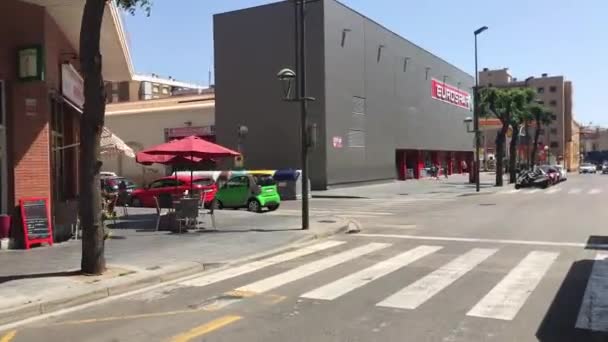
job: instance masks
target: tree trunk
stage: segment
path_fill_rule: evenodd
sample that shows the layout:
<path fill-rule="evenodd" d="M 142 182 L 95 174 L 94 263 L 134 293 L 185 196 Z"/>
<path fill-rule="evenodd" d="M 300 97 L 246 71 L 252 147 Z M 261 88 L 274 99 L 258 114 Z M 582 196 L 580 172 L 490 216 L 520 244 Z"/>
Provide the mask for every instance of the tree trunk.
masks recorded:
<path fill-rule="evenodd" d="M 538 142 L 540 137 L 541 127 L 537 119 L 537 125 L 535 131 L 533 148 L 530 157 L 530 166 L 531 168 L 535 165 L 536 161 L 536 157 L 538 149 Z"/>
<path fill-rule="evenodd" d="M 510 142 L 509 151 L 509 183 L 512 184 L 516 182 L 517 158 L 517 147 L 519 140 L 519 134 L 515 133 L 519 131 L 519 126 L 515 124 L 512 128 L 513 134 Z"/>
<path fill-rule="evenodd" d="M 504 125 L 498 133 L 496 139 L 496 186 L 503 186 L 503 169 L 504 149 L 506 133 L 508 129 L 508 125 Z"/>
<path fill-rule="evenodd" d="M 80 141 L 79 190 L 80 194 L 79 211 L 83 234 L 82 239 L 82 248 L 81 271 L 86 274 L 100 274 L 105 271 L 104 242 L 104 228 L 101 219 L 101 198 L 99 182 L 99 171 L 102 163 L 98 161 L 100 150 L 100 139 L 104 124 L 105 104 L 105 93 L 102 74 L 102 57 L 100 51 L 100 33 L 106 0 L 86 0 L 82 19 L 80 41 L 80 60 L 84 81 L 84 93 L 85 99 L 84 110 L 80 124 Z"/>

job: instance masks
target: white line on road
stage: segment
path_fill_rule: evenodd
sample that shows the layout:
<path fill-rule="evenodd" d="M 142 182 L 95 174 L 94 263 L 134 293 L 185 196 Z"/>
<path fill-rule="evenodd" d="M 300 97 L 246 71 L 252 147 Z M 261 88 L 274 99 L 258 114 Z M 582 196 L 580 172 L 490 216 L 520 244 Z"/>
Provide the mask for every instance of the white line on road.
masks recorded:
<path fill-rule="evenodd" d="M 553 188 L 548 190 L 547 189 L 546 194 L 555 194 L 561 191 L 563 189 L 559 188 Z"/>
<path fill-rule="evenodd" d="M 496 253 L 497 249 L 487 249 L 475 248 L 445 265 L 394 294 L 377 304 L 377 306 L 405 309 L 414 309 L 422 304 L 444 289 L 492 255 Z"/>
<path fill-rule="evenodd" d="M 580 194 L 582 191 L 582 189 L 576 188 L 572 189 L 567 193 L 570 194 Z"/>
<path fill-rule="evenodd" d="M 592 244 L 572 242 L 557 242 L 545 241 L 523 240 L 494 239 L 474 238 L 447 237 L 435 236 L 404 235 L 398 234 L 371 234 L 362 233 L 355 235 L 358 237 L 385 238 L 392 238 L 403 239 L 420 240 L 443 241 L 464 242 L 491 243 L 525 245 L 552 246 L 561 247 L 586 247 L 591 249 L 596 248 L 594 249 L 608 248 L 608 244 Z"/>
<path fill-rule="evenodd" d="M 328 241 L 316 244 L 281 254 L 269 258 L 251 262 L 243 265 L 227 269 L 178 283 L 181 285 L 201 287 L 245 274 L 250 273 L 263 268 L 304 256 L 312 254 L 316 252 L 324 250 L 344 244 L 344 241 Z"/>
<path fill-rule="evenodd" d="M 506 320 L 511 320 L 515 317 L 530 295 L 534 290 L 557 257 L 558 253 L 552 252 L 532 251 L 513 269 L 480 301 L 466 314 L 470 316 Z"/>
<path fill-rule="evenodd" d="M 443 247 L 437 246 L 420 246 L 415 248 L 384 261 L 378 263 L 370 267 L 333 282 L 304 294 L 301 297 L 312 299 L 328 300 L 332 300 L 397 270 L 441 249 Z"/>
<path fill-rule="evenodd" d="M 250 284 L 236 289 L 237 292 L 250 293 L 257 294 L 265 292 L 324 270 L 373 252 L 388 247 L 392 244 L 380 243 L 372 243 L 352 249 L 306 264 L 282 273 Z"/>
<path fill-rule="evenodd" d="M 416 225 L 408 224 L 391 224 L 377 223 L 373 223 L 375 224 L 370 224 L 371 227 L 376 228 L 387 228 L 406 229 L 414 229 L 418 227 Z"/>
<path fill-rule="evenodd" d="M 527 194 L 534 194 L 540 191 L 540 189 L 531 189 L 533 190 L 529 190 L 523 193 Z"/>
<path fill-rule="evenodd" d="M 599 194 L 603 191 L 600 189 L 594 188 L 596 189 L 592 189 L 587 193 L 590 195 L 594 195 Z"/>
<path fill-rule="evenodd" d="M 608 288 L 608 259 L 608 253 L 604 252 L 599 252 L 596 256 L 583 298 L 576 324 L 576 328 L 582 329 L 586 329 L 594 331 L 608 331 L 608 320 L 606 316 L 606 307 L 608 307 L 608 293 L 605 288 Z"/>

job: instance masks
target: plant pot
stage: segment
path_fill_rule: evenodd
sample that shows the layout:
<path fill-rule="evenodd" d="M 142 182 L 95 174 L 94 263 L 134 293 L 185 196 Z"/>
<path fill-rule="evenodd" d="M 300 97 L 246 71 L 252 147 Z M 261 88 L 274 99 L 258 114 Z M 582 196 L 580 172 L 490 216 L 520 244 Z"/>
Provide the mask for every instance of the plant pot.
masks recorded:
<path fill-rule="evenodd" d="M 11 216 L 7 215 L 0 215 L 0 239 L 4 239 L 9 237 L 11 226 Z"/>

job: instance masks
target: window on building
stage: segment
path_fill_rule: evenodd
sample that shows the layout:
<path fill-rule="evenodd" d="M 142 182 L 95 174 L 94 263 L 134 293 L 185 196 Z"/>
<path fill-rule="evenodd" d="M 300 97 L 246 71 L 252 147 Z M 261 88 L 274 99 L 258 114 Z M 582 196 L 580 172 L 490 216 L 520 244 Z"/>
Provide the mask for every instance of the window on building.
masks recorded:
<path fill-rule="evenodd" d="M 52 183 L 52 192 L 55 200 L 63 200 L 66 198 L 67 174 L 65 155 L 66 149 L 62 148 L 65 146 L 65 139 L 64 135 L 65 131 L 64 112 L 63 103 L 51 97 L 51 168 L 53 185 Z"/>
<path fill-rule="evenodd" d="M 557 101 L 555 100 L 551 100 L 550 103 L 551 106 L 556 106 L 557 105 Z"/>
<path fill-rule="evenodd" d="M 115 93 L 113 93 L 112 96 L 112 101 L 110 102 L 114 103 L 119 102 L 119 94 Z"/>
<path fill-rule="evenodd" d="M 557 87 L 555 86 L 551 86 L 549 89 L 549 90 L 551 93 L 555 93 L 557 91 Z"/>
<path fill-rule="evenodd" d="M 162 90 L 162 94 L 169 94 L 169 87 L 163 87 Z"/>
<path fill-rule="evenodd" d="M 537 89 L 537 93 L 539 94 L 543 94 L 544 92 L 544 87 L 538 87 Z"/>
<path fill-rule="evenodd" d="M 160 90 L 158 85 L 153 85 L 152 90 L 153 93 L 159 93 Z"/>
<path fill-rule="evenodd" d="M 550 143 L 550 147 L 553 148 L 557 148 L 559 147 L 559 143 L 555 141 L 553 141 Z"/>
<path fill-rule="evenodd" d="M 557 115 L 553 114 L 551 114 L 551 119 L 554 121 L 558 120 L 557 119 Z"/>
<path fill-rule="evenodd" d="M 544 101 L 540 100 L 539 99 L 538 104 L 543 105 L 544 105 Z"/>
<path fill-rule="evenodd" d="M 118 91 L 119 87 L 119 86 L 118 82 L 112 82 L 112 91 Z"/>
<path fill-rule="evenodd" d="M 557 134 L 557 129 L 555 128 L 551 128 L 550 132 L 552 133 L 550 134 Z"/>
<path fill-rule="evenodd" d="M 491 83 L 488 84 L 489 87 L 493 87 L 493 84 Z"/>

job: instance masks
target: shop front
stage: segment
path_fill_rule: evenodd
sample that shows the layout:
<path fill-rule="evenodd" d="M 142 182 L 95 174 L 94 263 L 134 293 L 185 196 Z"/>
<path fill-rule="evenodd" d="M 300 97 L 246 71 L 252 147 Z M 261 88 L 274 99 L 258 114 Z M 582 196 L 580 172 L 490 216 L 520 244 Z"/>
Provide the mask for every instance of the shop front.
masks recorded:
<path fill-rule="evenodd" d="M 432 176 L 429 171 L 433 165 L 439 168 L 439 175 L 444 175 L 446 171 L 448 175 L 456 174 L 460 174 L 468 172 L 467 164 L 469 166 L 473 159 L 473 152 L 451 151 L 406 150 L 397 150 L 398 180 L 419 179 Z"/>
<path fill-rule="evenodd" d="M 20 202 L 29 199 L 42 199 L 47 203 L 49 215 L 48 225 L 58 229 L 51 230 L 54 239 L 60 241 L 70 237 L 69 227 L 62 230 L 63 212 L 75 213 L 78 193 L 78 148 L 71 148 L 78 146 L 80 119 L 84 102 L 83 81 L 79 72 L 78 53 L 78 42 L 80 19 L 74 17 L 83 11 L 73 10 L 82 5 L 66 0 L 54 1 L 52 6 L 41 0 L 2 0 L 0 7 L 0 214 L 10 215 L 12 219 L 11 240 L 16 247 L 21 247 L 25 233 Z M 130 78 L 130 62 L 116 37 L 124 37 L 120 23 L 116 22 L 118 13 L 113 5 L 109 4 L 102 31 L 102 39 L 115 37 L 101 48 L 109 61 L 103 75 L 121 76 L 126 79 Z"/>

